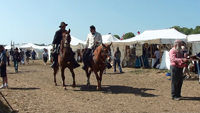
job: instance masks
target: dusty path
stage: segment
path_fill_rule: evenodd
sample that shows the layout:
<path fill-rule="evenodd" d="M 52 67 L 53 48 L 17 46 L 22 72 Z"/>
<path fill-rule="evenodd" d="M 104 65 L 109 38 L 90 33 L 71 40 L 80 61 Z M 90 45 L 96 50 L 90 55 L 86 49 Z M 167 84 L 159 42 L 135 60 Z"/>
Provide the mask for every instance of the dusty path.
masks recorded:
<path fill-rule="evenodd" d="M 52 113 L 81 112 L 90 113 L 99 112 L 115 112 L 113 113 L 122 112 L 200 112 L 200 86 L 197 79 L 190 80 L 184 81 L 183 86 L 182 92 L 182 96 L 187 97 L 183 100 L 179 101 L 172 101 L 170 94 L 170 81 L 166 77 L 164 71 L 156 70 L 125 68 L 123 74 L 113 73 L 113 69 L 107 70 L 107 74 L 103 75 L 102 85 L 102 91 L 96 91 L 96 79 L 93 73 L 91 77 L 91 83 L 92 85 L 90 89 L 86 85 L 86 77 L 84 72 L 81 68 L 75 69 L 77 87 L 73 89 L 70 85 L 72 84 L 72 78 L 70 73 L 66 68 L 66 78 L 67 90 L 63 90 L 62 85 L 61 77 L 59 72 L 57 76 L 57 82 L 59 86 L 54 86 L 53 79 L 53 71 L 49 65 L 45 67 L 41 61 L 36 61 L 36 63 L 23 66 L 19 66 L 19 73 L 17 74 L 14 73 L 14 67 L 8 67 L 9 89 L 1 89 L 1 91 L 9 101 L 13 108 L 18 109 L 20 113 L 28 112 L 31 113 Z M 2 105 L 2 101 L 6 105 L 2 97 L 0 95 L 0 105 Z M 2 80 L 0 80 L 0 84 L 2 84 Z"/>

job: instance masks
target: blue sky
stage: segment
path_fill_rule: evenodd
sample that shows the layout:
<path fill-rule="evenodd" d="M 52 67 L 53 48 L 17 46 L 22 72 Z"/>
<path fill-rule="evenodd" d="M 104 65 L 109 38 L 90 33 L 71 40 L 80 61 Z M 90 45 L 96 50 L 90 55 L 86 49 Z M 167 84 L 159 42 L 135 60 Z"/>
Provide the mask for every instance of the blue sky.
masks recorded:
<path fill-rule="evenodd" d="M 71 35 L 72 35 L 82 40 L 86 40 L 87 35 L 89 32 L 89 25 L 95 25 L 98 32 L 104 35 L 109 33 L 116 34 L 122 37 L 123 33 L 132 32 L 137 35 L 137 31 L 143 32 L 145 30 L 164 29 L 176 25 L 183 27 L 193 28 L 199 24 L 200 20 L 200 0 L 0 0 L 0 44 L 10 44 L 12 39 L 15 43 L 30 43 L 48 44 L 52 43 L 55 32 L 59 29 L 59 25 L 61 21 L 68 23 L 67 29 L 70 28 L 71 30 Z"/>

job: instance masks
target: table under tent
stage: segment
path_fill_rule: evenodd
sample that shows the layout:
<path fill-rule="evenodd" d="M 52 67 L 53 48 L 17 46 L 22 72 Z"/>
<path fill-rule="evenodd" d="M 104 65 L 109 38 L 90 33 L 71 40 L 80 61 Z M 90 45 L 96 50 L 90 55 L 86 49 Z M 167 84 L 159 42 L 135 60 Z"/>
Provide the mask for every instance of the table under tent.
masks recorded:
<path fill-rule="evenodd" d="M 199 53 L 200 53 L 200 34 L 191 34 L 193 35 L 188 35 L 187 38 L 187 43 L 191 43 L 192 45 L 191 49 L 192 47 L 191 51 L 192 49 L 192 54 L 196 54 L 195 55 Z M 199 77 L 200 75 L 200 60 L 196 60 L 195 62 L 194 60 L 194 64 L 196 64 L 198 75 Z M 200 76 L 199 78 L 199 84 L 200 82 Z"/>
<path fill-rule="evenodd" d="M 156 48 L 158 48 L 160 53 L 160 62 L 161 62 L 160 65 L 159 69 L 169 69 L 169 65 L 171 65 L 167 62 L 169 62 L 168 52 L 171 48 L 172 45 L 176 39 L 178 39 L 185 42 L 186 40 L 186 35 L 182 33 L 181 33 L 173 28 L 171 29 L 152 30 L 147 30 L 140 34 L 141 35 L 137 35 L 134 37 L 126 40 L 118 41 L 114 42 L 114 45 L 122 48 L 126 50 L 121 51 L 125 55 L 121 58 L 124 60 L 126 60 L 129 55 L 127 49 L 131 49 L 133 55 L 131 56 L 136 56 L 137 59 L 133 60 L 136 62 L 133 62 L 134 66 L 136 66 L 141 65 L 139 67 L 152 67 L 152 65 L 156 60 L 154 57 L 154 52 Z M 140 62 L 140 64 L 136 64 L 138 63 L 138 58 L 143 59 L 143 62 Z M 148 66 L 144 62 L 145 59 L 148 59 Z"/>

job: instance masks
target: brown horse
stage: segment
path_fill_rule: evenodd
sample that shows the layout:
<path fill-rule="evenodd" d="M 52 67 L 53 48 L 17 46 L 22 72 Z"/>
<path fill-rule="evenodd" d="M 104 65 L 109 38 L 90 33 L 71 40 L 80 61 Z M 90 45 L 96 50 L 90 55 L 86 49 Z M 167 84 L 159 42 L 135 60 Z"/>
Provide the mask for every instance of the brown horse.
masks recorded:
<path fill-rule="evenodd" d="M 73 53 L 71 53 L 70 43 L 71 39 L 70 32 L 70 28 L 68 32 L 67 31 L 63 32 L 63 39 L 61 40 L 60 49 L 60 54 L 58 56 L 58 65 L 57 65 L 55 69 L 54 67 L 54 81 L 55 85 L 57 85 L 56 80 L 56 75 L 60 66 L 61 70 L 61 75 L 63 83 L 63 88 L 66 89 L 65 80 L 65 78 L 64 71 L 67 66 L 68 68 L 72 74 L 73 79 L 73 83 L 72 87 L 75 87 L 76 86 L 75 81 L 75 74 L 73 68 L 73 64 L 72 60 L 74 56 L 73 57 Z"/>
<path fill-rule="evenodd" d="M 112 43 L 108 45 L 105 45 L 103 44 L 96 48 L 94 52 L 93 53 L 94 56 L 92 57 L 91 62 L 92 67 L 90 69 L 89 66 L 86 66 L 86 70 L 85 70 L 87 78 L 87 85 L 90 86 L 90 77 L 92 70 L 96 76 L 97 82 L 97 90 L 101 90 L 101 85 L 103 72 L 106 67 L 106 60 L 109 61 L 110 61 L 111 57 L 110 47 L 112 44 Z M 98 73 L 99 71 L 99 75 Z"/>

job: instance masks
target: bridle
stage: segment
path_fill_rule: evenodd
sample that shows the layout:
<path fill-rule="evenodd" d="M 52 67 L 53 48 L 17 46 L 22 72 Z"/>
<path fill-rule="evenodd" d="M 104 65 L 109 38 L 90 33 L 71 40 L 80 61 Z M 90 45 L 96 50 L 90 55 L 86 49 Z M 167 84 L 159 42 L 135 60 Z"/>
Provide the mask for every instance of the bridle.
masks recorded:
<path fill-rule="evenodd" d="M 63 48 L 64 49 L 68 52 L 70 48 L 70 43 L 66 40 L 68 39 L 63 37 L 62 40 L 63 43 L 64 41 Z M 60 50 L 60 55 L 62 59 L 64 59 L 63 55 L 61 51 L 61 47 Z M 70 37 L 69 33 L 67 36 L 68 37 Z"/>
<path fill-rule="evenodd" d="M 102 46 L 100 55 L 102 52 L 105 59 L 105 61 L 103 60 L 99 57 L 99 60 L 104 64 L 106 64 L 107 57 L 110 56 L 111 56 L 111 54 L 108 48 L 106 51 L 104 49 L 107 47 Z M 96 62 L 97 62 L 95 58 L 96 57 L 93 57 L 95 61 Z"/>

